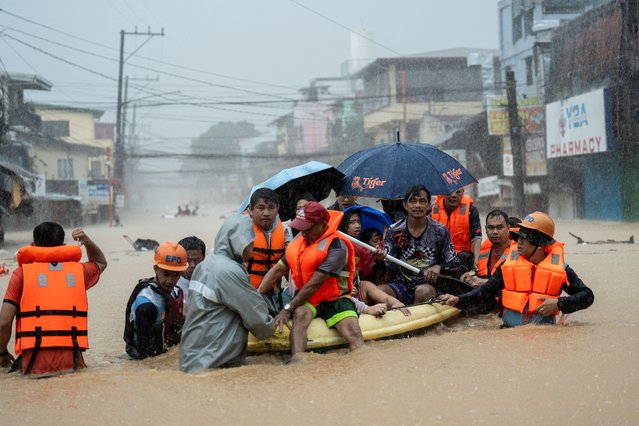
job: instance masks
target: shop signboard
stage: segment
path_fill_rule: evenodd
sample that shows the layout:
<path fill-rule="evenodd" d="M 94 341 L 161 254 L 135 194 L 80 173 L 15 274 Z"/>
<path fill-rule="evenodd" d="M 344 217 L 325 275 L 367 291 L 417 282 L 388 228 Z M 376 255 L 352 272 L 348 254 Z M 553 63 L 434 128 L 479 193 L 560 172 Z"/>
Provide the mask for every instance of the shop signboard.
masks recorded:
<path fill-rule="evenodd" d="M 525 145 L 525 160 L 526 176 L 544 176 L 547 174 L 546 149 L 545 139 L 543 134 L 534 134 L 526 136 Z"/>
<path fill-rule="evenodd" d="M 599 89 L 591 92 L 546 105 L 546 154 L 548 159 L 605 152 L 611 149 L 612 139 L 611 106 L 609 91 L 605 89 Z"/>
<path fill-rule="evenodd" d="M 492 175 L 494 176 L 489 176 L 478 180 L 478 195 L 480 198 L 482 197 L 498 195 L 500 194 L 500 186 L 499 179 L 497 175 Z"/>
<path fill-rule="evenodd" d="M 100 204 L 109 204 L 109 186 L 107 182 L 95 182 L 87 185 L 88 191 L 88 196 L 89 200 L 95 203 Z"/>
<path fill-rule="evenodd" d="M 521 126 L 528 133 L 539 133 L 544 131 L 544 102 L 542 98 L 537 96 L 520 96 L 517 102 L 518 114 Z M 495 136 L 510 136 L 510 131 L 507 101 L 506 97 L 492 96 L 487 99 L 488 134 Z"/>

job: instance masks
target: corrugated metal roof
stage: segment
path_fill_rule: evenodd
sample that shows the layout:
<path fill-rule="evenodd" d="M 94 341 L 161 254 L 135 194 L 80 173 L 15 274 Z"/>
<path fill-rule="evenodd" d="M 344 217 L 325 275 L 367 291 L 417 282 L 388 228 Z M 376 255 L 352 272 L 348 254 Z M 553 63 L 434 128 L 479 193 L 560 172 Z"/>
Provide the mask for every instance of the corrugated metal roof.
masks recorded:
<path fill-rule="evenodd" d="M 8 73 L 8 84 L 12 86 L 17 86 L 24 90 L 41 90 L 48 91 L 52 88 L 52 83 L 42 77 L 34 74 L 18 73 Z M 7 75 L 0 75 L 0 79 L 7 79 Z"/>

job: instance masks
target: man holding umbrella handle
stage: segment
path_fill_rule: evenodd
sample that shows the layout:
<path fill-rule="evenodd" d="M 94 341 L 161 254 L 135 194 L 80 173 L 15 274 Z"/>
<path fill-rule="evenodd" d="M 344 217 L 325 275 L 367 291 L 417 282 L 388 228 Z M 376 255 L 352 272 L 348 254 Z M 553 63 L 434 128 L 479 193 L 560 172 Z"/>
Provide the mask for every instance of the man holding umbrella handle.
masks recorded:
<path fill-rule="evenodd" d="M 405 266 L 401 268 L 389 263 L 393 276 L 390 282 L 379 286 L 380 289 L 393 296 L 404 304 L 422 303 L 437 295 L 437 291 L 434 285 L 443 269 L 454 275 L 461 275 L 461 270 L 459 260 L 453 246 L 450 235 L 444 226 L 427 215 L 430 205 L 430 193 L 424 185 L 416 185 L 408 190 L 404 197 L 403 205 L 407 212 L 406 218 L 392 225 L 386 233 L 384 240 L 384 250 L 389 255 L 397 258 L 413 267 L 408 270 Z"/>
<path fill-rule="evenodd" d="M 383 251 L 363 242 L 340 231 L 341 235 L 353 243 L 368 249 L 375 254 L 376 259 L 381 260 L 387 260 L 413 272 L 424 276 L 427 282 L 432 283 L 436 282 L 441 271 L 441 267 L 438 265 L 434 265 L 428 268 L 423 268 L 421 269 L 394 257 Z"/>

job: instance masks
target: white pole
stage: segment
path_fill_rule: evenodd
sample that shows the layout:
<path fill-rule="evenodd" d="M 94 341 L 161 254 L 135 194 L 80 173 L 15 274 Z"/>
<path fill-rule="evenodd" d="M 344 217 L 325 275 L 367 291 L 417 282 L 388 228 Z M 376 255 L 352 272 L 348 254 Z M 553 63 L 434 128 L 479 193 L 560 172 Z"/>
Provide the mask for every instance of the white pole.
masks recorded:
<path fill-rule="evenodd" d="M 420 273 L 419 269 L 405 262 L 390 255 L 386 254 L 384 258 L 415 273 Z M 369 245 L 351 236 L 340 231 L 338 231 L 339 233 L 353 243 L 363 247 L 375 253 L 380 251 L 374 247 Z"/>

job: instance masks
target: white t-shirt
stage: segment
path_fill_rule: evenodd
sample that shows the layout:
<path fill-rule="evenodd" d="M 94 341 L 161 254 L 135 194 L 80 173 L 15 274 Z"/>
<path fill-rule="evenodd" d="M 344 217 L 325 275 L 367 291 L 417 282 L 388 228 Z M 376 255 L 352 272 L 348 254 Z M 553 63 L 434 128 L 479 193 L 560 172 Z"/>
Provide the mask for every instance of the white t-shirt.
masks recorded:
<path fill-rule="evenodd" d="M 182 289 L 183 293 L 183 304 L 186 306 L 188 303 L 188 294 L 190 282 L 191 281 L 181 276 L 180 277 L 176 285 L 176 287 L 178 287 Z"/>

